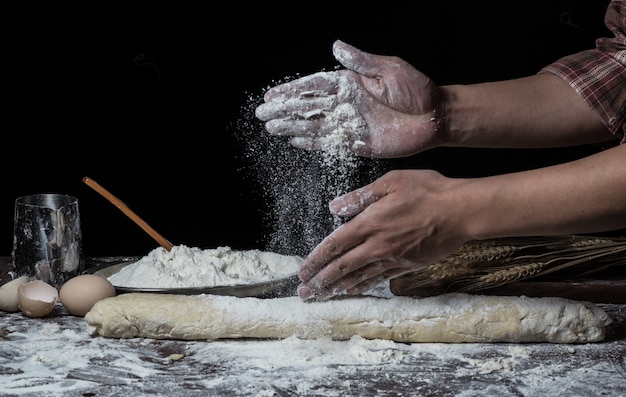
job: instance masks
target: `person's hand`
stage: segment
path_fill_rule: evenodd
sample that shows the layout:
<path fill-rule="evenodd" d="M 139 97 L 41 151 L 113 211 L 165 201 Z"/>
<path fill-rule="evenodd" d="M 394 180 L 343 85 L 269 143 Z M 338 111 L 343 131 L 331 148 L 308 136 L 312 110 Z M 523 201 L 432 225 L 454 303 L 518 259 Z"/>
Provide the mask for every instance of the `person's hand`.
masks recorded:
<path fill-rule="evenodd" d="M 387 280 L 429 265 L 446 256 L 469 240 L 459 222 L 459 206 L 452 206 L 449 198 L 458 196 L 451 192 L 461 182 L 443 176 L 436 171 L 426 170 L 397 170 L 389 172 L 371 184 L 337 198 L 330 203 L 330 210 L 339 216 L 354 217 L 326 237 L 304 260 L 299 272 L 299 277 L 302 282 L 298 289 L 298 295 L 304 299 L 323 300 L 345 292 L 350 295 L 362 293 Z"/>
<path fill-rule="evenodd" d="M 331 72 L 319 72 L 269 89 L 264 96 L 264 103 L 257 107 L 256 116 L 265 123 L 267 131 L 272 135 L 289 136 L 291 145 L 302 149 L 319 150 L 327 149 L 330 140 L 339 138 L 347 142 L 348 148 L 357 155 L 366 157 L 389 158 L 409 156 L 434 147 L 442 142 L 444 131 L 440 90 L 431 79 L 398 57 L 369 54 L 340 41 L 335 41 L 333 48 L 334 57 L 347 69 Z"/>

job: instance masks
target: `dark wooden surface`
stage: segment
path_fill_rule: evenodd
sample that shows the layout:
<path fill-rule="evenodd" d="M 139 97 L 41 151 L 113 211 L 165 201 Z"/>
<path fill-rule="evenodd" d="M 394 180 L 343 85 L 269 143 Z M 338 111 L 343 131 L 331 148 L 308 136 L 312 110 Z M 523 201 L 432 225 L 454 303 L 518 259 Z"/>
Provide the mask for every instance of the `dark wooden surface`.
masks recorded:
<path fill-rule="evenodd" d="M 516 396 L 552 395 L 583 396 L 622 396 L 626 394 L 626 304 L 599 304 L 614 320 L 603 342 L 569 345 L 533 343 L 529 344 L 404 344 L 387 341 L 354 340 L 339 342 L 320 340 L 224 340 L 215 342 L 135 339 L 119 340 L 88 336 L 83 317 L 70 316 L 59 303 L 49 317 L 30 319 L 20 313 L 0 313 L 0 396 L 117 396 L 121 395 L 216 396 L 415 396 L 474 396 L 483 395 Z M 0 281 L 9 281 L 10 258 L 0 256 Z"/>

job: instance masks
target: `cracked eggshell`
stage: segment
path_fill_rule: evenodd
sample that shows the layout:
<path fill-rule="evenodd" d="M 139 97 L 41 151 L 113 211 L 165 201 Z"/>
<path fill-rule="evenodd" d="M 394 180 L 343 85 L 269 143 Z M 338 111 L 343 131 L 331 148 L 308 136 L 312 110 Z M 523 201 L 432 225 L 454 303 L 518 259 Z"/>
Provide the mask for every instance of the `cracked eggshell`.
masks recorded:
<path fill-rule="evenodd" d="M 58 292 L 56 288 L 40 280 L 35 280 L 18 286 L 18 305 L 20 310 L 29 317 L 42 317 L 50 313 L 54 308 L 58 299 Z"/>
<path fill-rule="evenodd" d="M 18 306 L 18 287 L 23 284 L 28 283 L 31 279 L 27 276 L 22 276 L 3 284 L 0 288 L 0 310 L 11 312 L 17 312 L 20 310 Z"/>

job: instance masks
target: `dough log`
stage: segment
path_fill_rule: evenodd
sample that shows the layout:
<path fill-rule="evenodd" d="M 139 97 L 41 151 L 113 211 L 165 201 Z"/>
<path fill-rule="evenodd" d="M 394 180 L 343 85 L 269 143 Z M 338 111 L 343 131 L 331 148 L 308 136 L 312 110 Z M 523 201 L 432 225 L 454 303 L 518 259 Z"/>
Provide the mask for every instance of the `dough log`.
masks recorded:
<path fill-rule="evenodd" d="M 429 342 L 449 343 L 518 342 L 583 343 L 601 341 L 605 336 L 605 327 L 613 321 L 603 310 L 592 303 L 549 297 L 538 298 L 503 296 L 489 296 L 454 293 L 424 298 L 404 297 L 381 298 L 368 296 L 346 297 L 320 302 L 305 302 L 297 297 L 267 299 L 209 295 L 192 296 L 145 293 L 128 293 L 98 301 L 85 317 L 88 331 L 91 335 L 115 338 L 131 338 L 138 337 L 159 339 L 208 340 L 239 338 L 282 339 L 293 335 L 305 339 L 328 337 L 338 340 L 345 340 L 357 335 L 370 339 L 384 339 L 408 343 Z"/>

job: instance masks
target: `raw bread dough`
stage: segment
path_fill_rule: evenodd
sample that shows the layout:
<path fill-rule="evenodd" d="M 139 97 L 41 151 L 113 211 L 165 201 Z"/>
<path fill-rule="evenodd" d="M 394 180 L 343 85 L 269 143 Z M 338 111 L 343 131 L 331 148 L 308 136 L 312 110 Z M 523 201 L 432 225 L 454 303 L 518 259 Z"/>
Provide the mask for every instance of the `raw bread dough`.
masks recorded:
<path fill-rule="evenodd" d="M 606 326 L 612 321 L 603 310 L 591 303 L 551 297 L 538 298 L 502 296 L 486 296 L 454 293 L 424 298 L 402 297 L 383 298 L 370 296 L 343 297 L 321 302 L 305 302 L 297 297 L 267 299 L 209 295 L 192 296 L 144 293 L 128 293 L 98 301 L 85 318 L 90 335 L 117 338 L 141 337 L 158 339 L 211 340 L 227 338 L 264 338 L 279 339 L 294 336 L 307 339 L 330 337 L 337 340 L 346 340 L 356 335 L 369 339 L 385 339 L 400 342 L 531 342 L 574 343 L 596 342 L 604 339 Z"/>

